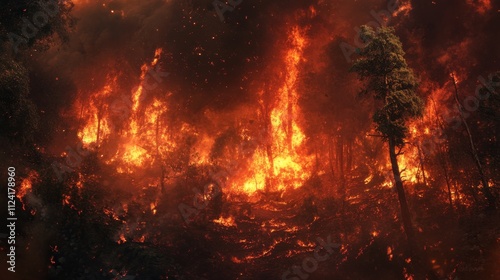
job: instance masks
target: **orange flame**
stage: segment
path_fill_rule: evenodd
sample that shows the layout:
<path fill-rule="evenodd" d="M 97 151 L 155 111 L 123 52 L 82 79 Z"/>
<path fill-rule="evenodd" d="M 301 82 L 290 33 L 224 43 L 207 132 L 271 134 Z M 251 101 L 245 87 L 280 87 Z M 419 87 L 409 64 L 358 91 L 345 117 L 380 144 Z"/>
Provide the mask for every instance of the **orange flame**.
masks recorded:
<path fill-rule="evenodd" d="M 233 182 L 233 186 L 242 186 L 233 188 L 233 190 L 251 195 L 257 191 L 266 189 L 268 183 L 272 180 L 272 190 L 284 191 L 288 187 L 297 188 L 301 186 L 310 175 L 309 167 L 312 159 L 299 151 L 306 137 L 297 123 L 301 116 L 298 104 L 299 95 L 297 89 L 298 78 L 300 73 L 299 66 L 302 60 L 302 55 L 307 44 L 307 40 L 304 34 L 304 29 L 294 27 L 289 36 L 289 48 L 284 57 L 286 77 L 277 93 L 275 105 L 270 114 L 270 129 L 267 141 L 272 143 L 265 143 L 271 146 L 273 157 L 269 157 L 269 147 L 259 147 L 254 153 L 244 175 Z M 260 100 L 261 105 L 264 100 Z"/>

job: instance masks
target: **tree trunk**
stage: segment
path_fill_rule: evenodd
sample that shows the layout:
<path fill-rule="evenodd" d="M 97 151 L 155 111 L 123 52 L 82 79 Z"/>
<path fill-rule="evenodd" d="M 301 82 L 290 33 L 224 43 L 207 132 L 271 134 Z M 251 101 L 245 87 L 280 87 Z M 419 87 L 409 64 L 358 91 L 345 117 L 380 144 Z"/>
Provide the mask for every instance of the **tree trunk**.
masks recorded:
<path fill-rule="evenodd" d="M 288 92 L 287 99 L 288 97 L 287 104 L 287 117 L 286 121 L 287 121 L 286 125 L 287 143 L 289 151 L 292 151 L 293 147 L 292 143 L 293 135 L 293 106 L 292 99 L 293 97 L 291 88 L 288 88 Z"/>
<path fill-rule="evenodd" d="M 269 110 L 266 110 L 265 127 L 267 128 L 265 129 L 266 139 L 265 145 L 266 153 L 268 158 L 269 164 L 268 174 L 265 185 L 265 190 L 266 192 L 275 191 L 274 186 L 274 163 L 273 142 L 272 127 L 271 120 L 269 112 Z"/>
<path fill-rule="evenodd" d="M 454 75 L 452 73 L 452 77 L 455 90 L 455 101 L 457 104 L 459 111 L 459 115 L 466 129 L 467 134 L 471 151 L 477 168 L 480 175 L 481 181 L 483 186 L 482 191 L 486 198 L 488 202 L 488 206 L 491 210 L 495 208 L 495 198 L 491 191 L 480 161 L 472 136 L 470 129 L 464 115 L 463 111 L 463 107 L 460 102 L 458 95 L 458 89 Z"/>
<path fill-rule="evenodd" d="M 101 120 L 102 118 L 102 107 L 101 105 L 98 111 L 97 118 L 98 123 L 97 125 L 96 142 L 96 147 L 98 150 L 100 138 Z"/>
<path fill-rule="evenodd" d="M 353 159 L 352 150 L 352 146 L 353 140 L 351 139 L 349 139 L 347 146 L 348 155 L 347 158 L 347 164 L 346 169 L 349 173 L 350 175 L 350 171 L 352 170 L 352 163 Z"/>
<path fill-rule="evenodd" d="M 392 169 L 395 181 L 395 187 L 397 192 L 401 210 L 401 216 L 405 233 L 406 234 L 409 245 L 411 252 L 415 247 L 415 237 L 411 220 L 411 217 L 405 193 L 400 173 L 399 165 L 397 160 L 397 156 L 395 150 L 396 149 L 395 140 L 391 137 L 389 137 L 389 150 Z"/>
<path fill-rule="evenodd" d="M 412 261 L 414 272 L 415 280 L 437 279 L 435 276 L 425 251 L 421 250 L 417 243 L 411 219 L 411 215 L 409 209 L 400 173 L 399 166 L 397 159 L 395 140 L 389 136 L 389 150 L 392 169 L 395 181 L 395 185 L 401 210 L 401 217 L 403 222 L 403 226 L 408 242 L 408 248 L 412 257 Z"/>
<path fill-rule="evenodd" d="M 417 143 L 417 148 L 419 156 L 420 170 L 421 170 L 424 186 L 427 186 L 427 179 L 425 173 L 425 169 L 424 158 L 422 150 L 420 144 Z"/>
<path fill-rule="evenodd" d="M 449 203 L 450 205 L 450 209 L 452 210 L 454 209 L 453 204 L 453 202 L 451 190 L 450 179 L 449 177 L 447 168 L 446 163 L 443 158 L 443 160 L 440 160 L 442 168 L 444 173 L 445 179 L 447 186 Z"/>
<path fill-rule="evenodd" d="M 155 135 L 156 156 L 156 159 L 159 165 L 160 169 L 160 179 L 159 177 L 160 183 L 160 190 L 163 195 L 164 191 L 164 187 L 165 189 L 164 183 L 165 171 L 160 153 L 159 149 L 160 145 L 160 137 L 159 133 L 160 127 L 160 123 L 159 114 L 155 121 L 156 122 Z"/>
<path fill-rule="evenodd" d="M 332 182 L 335 182 L 336 177 L 334 163 L 334 153 L 333 149 L 334 143 L 333 145 L 334 138 L 329 136 L 328 136 L 328 155 L 330 172 L 332 180 Z M 331 188 L 329 188 L 329 194 L 334 195 L 335 193 L 335 191 Z"/>
<path fill-rule="evenodd" d="M 453 201 L 452 197 L 451 188 L 450 176 L 448 170 L 448 164 L 446 158 L 446 154 L 445 149 L 440 145 L 442 144 L 435 144 L 437 145 L 438 155 L 438 162 L 440 163 L 441 167 L 443 170 L 444 177 L 447 185 L 449 204 L 450 204 L 450 208 L 453 212 L 454 207 L 453 206 Z"/>
<path fill-rule="evenodd" d="M 344 160 L 345 156 L 344 150 L 345 148 L 343 136 L 341 133 L 338 137 L 338 153 L 337 151 L 338 159 L 338 169 L 340 172 L 340 194 L 342 198 L 342 214 L 343 216 L 345 212 L 346 198 L 346 190 L 345 169 L 345 164 Z"/>

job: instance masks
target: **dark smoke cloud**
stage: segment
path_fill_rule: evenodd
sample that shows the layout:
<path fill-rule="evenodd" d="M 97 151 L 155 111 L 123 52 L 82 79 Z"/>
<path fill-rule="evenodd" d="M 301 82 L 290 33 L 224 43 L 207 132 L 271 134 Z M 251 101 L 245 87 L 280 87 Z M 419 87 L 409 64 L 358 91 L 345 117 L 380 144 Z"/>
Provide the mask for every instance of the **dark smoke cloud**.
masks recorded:
<path fill-rule="evenodd" d="M 244 2 L 234 11 L 225 13 L 226 23 L 221 23 L 210 1 L 153 1 L 117 1 L 82 4 L 76 3 L 74 14 L 78 21 L 68 44 L 44 54 L 39 60 L 43 67 L 51 67 L 71 77 L 80 88 L 92 85 L 97 89 L 104 81 L 107 73 L 115 69 L 125 73 L 124 83 L 139 75 L 141 65 L 151 60 L 156 48 L 163 48 L 162 68 L 171 73 L 169 87 L 177 91 L 176 97 L 190 109 L 199 110 L 206 106 L 215 107 L 224 107 L 240 100 L 245 101 L 245 88 L 247 83 L 258 68 L 266 63 L 262 59 L 269 50 L 268 46 L 283 20 L 293 11 L 305 8 L 309 5 L 308 1 L 272 1 Z"/>
<path fill-rule="evenodd" d="M 348 73 L 349 66 L 339 46 L 342 40 L 352 44 L 356 33 L 354 28 L 374 20 L 370 12 L 386 9 L 388 1 L 377 0 L 369 1 L 328 1 L 324 0 L 306 1 L 257 1 L 245 0 L 232 11 L 224 14 L 225 22 L 220 21 L 211 1 L 118 0 L 93 2 L 77 1 L 73 12 L 78 21 L 68 43 L 54 48 L 36 57 L 38 65 L 35 69 L 43 79 L 58 79 L 56 83 L 65 85 L 52 87 L 51 96 L 74 96 L 77 90 L 88 93 L 101 88 L 107 76 L 117 71 L 121 73 L 119 82 L 122 91 L 127 92 L 137 84 L 141 65 L 152 60 L 155 49 L 161 47 L 164 51 L 160 64 L 162 70 L 171 74 L 156 94 L 173 91 L 170 99 L 178 109 L 177 113 L 194 121 L 199 113 L 207 109 L 218 111 L 230 110 L 254 100 L 256 91 L 264 81 L 273 85 L 280 81 L 272 74 L 283 70 L 281 58 L 288 30 L 296 24 L 307 29 L 309 45 L 304 54 L 303 76 L 311 76 L 304 80 L 302 95 L 309 95 L 302 103 L 305 111 L 329 115 L 336 121 L 352 115 L 356 105 L 355 95 L 358 89 L 355 75 Z M 446 68 L 467 69 L 472 77 L 478 73 L 487 73 L 497 67 L 499 55 L 497 29 L 499 25 L 499 3 L 492 1 L 492 9 L 481 14 L 465 0 L 452 3 L 444 1 L 412 1 L 412 10 L 408 15 L 401 14 L 390 19 L 389 24 L 396 27 L 407 51 L 410 65 L 425 79 L 441 82 L 447 79 Z M 68 102 L 58 102 L 59 109 L 68 106 Z M 311 15 L 311 7 L 315 7 L 315 14 Z M 38 99 L 46 99 L 46 92 Z"/>
<path fill-rule="evenodd" d="M 478 75 L 485 75 L 498 69 L 500 55 L 498 29 L 500 25 L 500 2 L 491 0 L 491 9 L 483 13 L 479 12 L 473 4 L 482 1 L 470 1 L 462 0 L 451 3 L 446 1 L 414 1 L 412 3 L 413 9 L 408 18 L 403 19 L 400 33 L 406 46 L 409 59 L 421 72 L 425 72 L 430 79 L 437 82 L 442 82 L 448 79 L 449 70 L 465 71 L 467 77 L 471 78 L 468 82 L 473 84 Z"/>

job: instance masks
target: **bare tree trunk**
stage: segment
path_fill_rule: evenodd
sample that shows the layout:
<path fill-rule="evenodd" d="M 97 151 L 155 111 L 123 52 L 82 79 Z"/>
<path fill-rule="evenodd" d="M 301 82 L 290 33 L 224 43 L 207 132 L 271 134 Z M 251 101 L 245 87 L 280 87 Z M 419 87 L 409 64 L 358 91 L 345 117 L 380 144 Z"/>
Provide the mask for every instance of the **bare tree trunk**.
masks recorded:
<path fill-rule="evenodd" d="M 457 208 L 459 215 L 463 215 L 463 211 L 460 197 L 460 193 L 458 185 L 456 181 L 453 184 L 453 186 L 455 190 L 455 204 Z M 451 181 L 451 178 L 450 179 Z"/>
<path fill-rule="evenodd" d="M 416 247 L 415 238 L 414 232 L 411 220 L 411 216 L 408 205 L 400 173 L 399 165 L 397 159 L 395 140 L 391 137 L 389 137 L 389 150 L 392 169 L 395 181 L 395 185 L 399 200 L 402 220 L 405 233 L 411 250 L 414 251 L 413 249 Z"/>
<path fill-rule="evenodd" d="M 100 136 L 101 122 L 102 116 L 102 106 L 100 106 L 99 110 L 98 108 L 98 112 L 97 116 L 98 120 L 96 138 L 96 148 L 97 150 L 99 146 Z"/>
<path fill-rule="evenodd" d="M 333 143 L 332 138 L 328 137 L 328 147 L 329 161 L 329 165 L 332 178 L 335 179 L 335 175 L 334 160 L 333 146 L 332 141 Z"/>
<path fill-rule="evenodd" d="M 341 133 L 338 138 L 338 154 L 337 152 L 338 158 L 338 168 L 340 172 L 340 193 L 342 200 L 342 213 L 346 212 L 345 211 L 346 197 L 346 189 L 345 182 L 346 184 L 345 175 L 345 164 L 344 160 L 345 156 L 344 149 L 344 141 L 343 136 Z"/>
<path fill-rule="evenodd" d="M 475 163 L 481 178 L 481 181 L 483 186 L 482 191 L 488 201 L 488 205 L 490 209 L 495 209 L 495 198 L 491 191 L 483 169 L 474 143 L 470 129 L 464 115 L 463 111 L 463 107 L 460 102 L 458 94 L 458 89 L 454 75 L 452 73 L 452 76 L 455 92 L 454 98 L 459 110 L 459 115 L 466 129 L 470 146 L 471 151 L 474 158 Z"/>
<path fill-rule="evenodd" d="M 389 137 L 389 150 L 392 169 L 395 181 L 395 187 L 397 192 L 400 205 L 401 215 L 404 230 L 407 238 L 410 254 L 413 259 L 412 261 L 416 280 L 437 279 L 435 276 L 425 251 L 422 250 L 418 245 L 412 223 L 411 217 L 401 176 L 397 157 L 395 141 L 393 137 Z"/>
<path fill-rule="evenodd" d="M 448 172 L 448 169 L 446 163 L 444 159 L 443 159 L 441 160 L 440 160 L 443 170 L 447 186 L 448 193 L 450 206 L 453 211 L 453 202 L 451 190 L 450 180 Z"/>
<path fill-rule="evenodd" d="M 164 192 L 164 183 L 165 171 L 159 149 L 160 143 L 160 137 L 159 133 L 160 129 L 160 120 L 159 116 L 158 116 L 155 121 L 156 121 L 155 136 L 156 155 L 156 159 L 159 165 L 160 169 L 160 190 L 163 195 Z"/>
<path fill-rule="evenodd" d="M 340 170 L 340 177 L 342 184 L 343 182 L 345 177 L 344 162 L 344 143 L 342 135 L 339 135 L 338 139 L 337 148 L 338 162 L 337 160 L 338 167 L 339 172 Z"/>
<path fill-rule="evenodd" d="M 415 145 L 417 146 L 419 157 L 420 169 L 422 173 L 422 175 L 424 186 L 427 186 L 427 181 L 425 173 L 425 169 L 424 160 L 422 149 L 421 150 L 420 144 Z"/>
<path fill-rule="evenodd" d="M 450 176 L 448 170 L 448 165 L 445 156 L 445 152 L 441 145 L 439 144 L 435 144 L 439 147 L 437 147 L 439 153 L 438 156 L 438 160 L 443 170 L 444 175 L 447 186 L 448 196 L 449 201 L 451 209 L 453 210 L 453 202 L 451 190 Z"/>
<path fill-rule="evenodd" d="M 329 136 L 328 137 L 328 155 L 330 172 L 332 180 L 332 186 L 334 181 L 335 183 L 335 176 L 334 157 L 333 146 L 334 146 L 332 142 L 333 142 L 333 137 Z M 335 193 L 333 189 L 334 188 L 329 188 L 329 194 L 334 195 Z"/>
<path fill-rule="evenodd" d="M 293 105 L 292 101 L 291 101 L 293 97 L 291 88 L 288 88 L 288 95 L 287 114 L 287 121 L 286 125 L 287 141 L 288 148 L 291 152 L 292 150 L 293 128 Z"/>
<path fill-rule="evenodd" d="M 264 115 L 265 135 L 266 133 L 265 140 L 266 138 L 265 144 L 265 148 L 269 164 L 268 177 L 267 175 L 265 186 L 265 192 L 274 191 L 274 161 L 272 131 L 272 125 L 271 121 L 270 112 L 266 104 L 264 111 Z"/>
<path fill-rule="evenodd" d="M 349 139 L 347 146 L 348 155 L 347 158 L 347 165 L 346 169 L 349 173 L 350 175 L 350 171 L 352 170 L 352 163 L 353 159 L 352 152 L 352 146 L 353 140 L 351 139 Z"/>

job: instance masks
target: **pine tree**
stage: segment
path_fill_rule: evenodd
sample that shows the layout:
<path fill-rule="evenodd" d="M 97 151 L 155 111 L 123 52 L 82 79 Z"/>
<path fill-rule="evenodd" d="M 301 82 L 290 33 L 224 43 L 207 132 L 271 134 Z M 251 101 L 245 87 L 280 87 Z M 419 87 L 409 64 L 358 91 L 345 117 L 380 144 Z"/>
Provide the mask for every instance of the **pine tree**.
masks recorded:
<path fill-rule="evenodd" d="M 366 44 L 364 48 L 358 50 L 359 57 L 353 64 L 351 71 L 356 72 L 365 84 L 361 94 L 372 96 L 377 104 L 373 117 L 377 129 L 381 134 L 384 140 L 388 142 L 390 159 L 400 206 L 403 225 L 410 247 L 414 247 L 416 243 L 409 209 L 404 189 L 399 165 L 397 159 L 399 152 L 404 145 L 404 140 L 408 132 L 407 123 L 410 119 L 420 117 L 423 111 L 423 102 L 416 93 L 418 83 L 412 71 L 406 62 L 402 45 L 393 28 L 385 27 L 376 31 L 367 26 L 362 26 L 360 34 L 361 38 Z"/>

